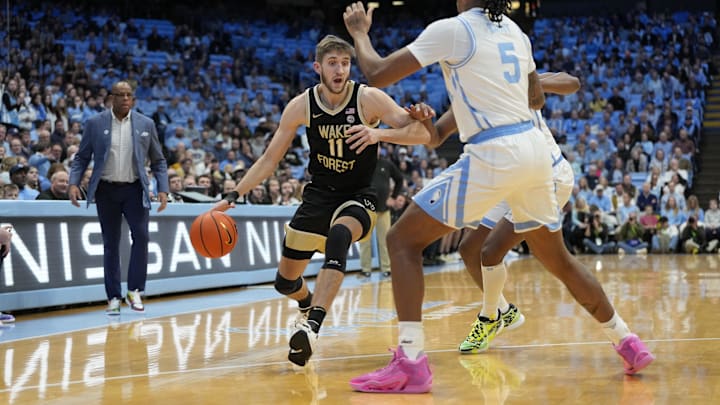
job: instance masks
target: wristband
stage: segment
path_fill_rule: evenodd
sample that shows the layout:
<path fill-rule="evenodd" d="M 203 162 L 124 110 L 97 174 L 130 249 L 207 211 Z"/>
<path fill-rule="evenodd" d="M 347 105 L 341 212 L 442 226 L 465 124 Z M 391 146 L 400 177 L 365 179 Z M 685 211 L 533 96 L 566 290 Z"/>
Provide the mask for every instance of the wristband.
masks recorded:
<path fill-rule="evenodd" d="M 239 193 L 236 191 L 230 191 L 224 198 L 224 200 L 228 201 L 230 203 L 234 203 L 239 197 Z"/>

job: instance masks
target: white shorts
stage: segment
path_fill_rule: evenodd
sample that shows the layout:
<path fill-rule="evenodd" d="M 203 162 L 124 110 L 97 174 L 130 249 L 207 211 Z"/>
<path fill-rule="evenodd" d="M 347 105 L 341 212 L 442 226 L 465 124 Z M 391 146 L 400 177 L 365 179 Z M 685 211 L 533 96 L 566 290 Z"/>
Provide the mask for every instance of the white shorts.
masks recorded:
<path fill-rule="evenodd" d="M 433 218 L 451 227 L 459 229 L 468 226 L 476 226 L 488 212 L 502 201 L 506 201 L 513 214 L 516 232 L 528 231 L 544 226 L 554 229 L 560 227 L 552 170 L 552 162 L 544 135 L 528 121 L 524 123 L 492 128 L 470 138 L 457 162 L 436 177 L 414 197 L 414 202 Z"/>
<path fill-rule="evenodd" d="M 568 161 L 561 157 L 553 162 L 553 180 L 555 184 L 555 196 L 559 204 L 558 208 L 560 213 L 563 206 L 568 202 L 574 186 L 574 173 L 572 167 Z M 490 229 L 494 228 L 497 223 L 501 218 L 505 217 L 509 222 L 514 223 L 511 209 L 506 201 L 502 201 L 490 210 L 480 222 L 471 227 L 483 226 Z M 558 230 L 554 228 L 549 228 L 553 231 Z"/>

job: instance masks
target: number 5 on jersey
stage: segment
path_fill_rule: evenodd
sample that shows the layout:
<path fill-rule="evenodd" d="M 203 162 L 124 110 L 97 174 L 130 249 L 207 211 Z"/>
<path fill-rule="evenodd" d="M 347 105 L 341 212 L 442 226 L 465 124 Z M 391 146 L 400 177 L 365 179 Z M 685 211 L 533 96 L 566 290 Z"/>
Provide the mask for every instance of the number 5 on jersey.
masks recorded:
<path fill-rule="evenodd" d="M 501 61 L 503 65 L 508 64 L 512 65 L 511 69 L 513 73 L 511 75 L 510 70 L 504 71 L 504 77 L 510 84 L 514 84 L 519 82 L 520 76 L 520 71 L 519 60 L 515 53 L 514 45 L 508 41 L 503 43 L 499 43 L 498 45 Z"/>

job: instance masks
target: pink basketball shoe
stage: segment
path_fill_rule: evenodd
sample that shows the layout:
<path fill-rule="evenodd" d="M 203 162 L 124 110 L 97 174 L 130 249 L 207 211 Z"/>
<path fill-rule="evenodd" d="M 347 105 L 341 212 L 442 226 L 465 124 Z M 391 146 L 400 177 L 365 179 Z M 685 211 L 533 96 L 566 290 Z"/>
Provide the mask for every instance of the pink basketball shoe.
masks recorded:
<path fill-rule="evenodd" d="M 430 392 L 432 384 L 432 373 L 429 367 L 427 356 L 424 354 L 416 360 L 410 360 L 404 353 L 400 346 L 393 353 L 393 357 L 390 363 L 385 367 L 372 372 L 352 379 L 350 382 L 351 387 L 357 391 L 375 393 L 425 393 Z"/>
<path fill-rule="evenodd" d="M 617 346 L 613 345 L 618 354 L 623 358 L 624 364 L 625 374 L 632 375 L 638 372 L 650 364 L 655 358 L 636 334 L 631 334 L 624 338 Z"/>

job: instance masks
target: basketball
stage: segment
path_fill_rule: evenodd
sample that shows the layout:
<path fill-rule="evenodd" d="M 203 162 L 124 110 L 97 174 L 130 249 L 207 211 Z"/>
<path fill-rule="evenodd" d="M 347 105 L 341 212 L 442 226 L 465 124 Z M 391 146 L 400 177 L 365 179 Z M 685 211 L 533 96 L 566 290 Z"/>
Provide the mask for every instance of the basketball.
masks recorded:
<path fill-rule="evenodd" d="M 219 258 L 231 252 L 237 243 L 238 233 L 235 221 L 227 214 L 221 211 L 212 210 L 199 215 L 193 222 L 190 229 L 190 237 L 193 248 L 201 255 L 208 258 Z"/>

